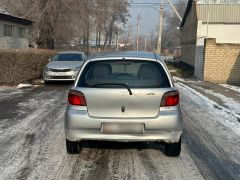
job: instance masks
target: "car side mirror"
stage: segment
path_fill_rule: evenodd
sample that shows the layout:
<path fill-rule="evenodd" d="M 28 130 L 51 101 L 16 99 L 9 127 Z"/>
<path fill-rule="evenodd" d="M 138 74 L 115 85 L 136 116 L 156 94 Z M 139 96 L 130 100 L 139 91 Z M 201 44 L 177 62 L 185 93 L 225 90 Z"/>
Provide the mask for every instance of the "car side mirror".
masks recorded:
<path fill-rule="evenodd" d="M 51 59 L 51 58 L 49 58 L 48 60 L 50 63 Z"/>

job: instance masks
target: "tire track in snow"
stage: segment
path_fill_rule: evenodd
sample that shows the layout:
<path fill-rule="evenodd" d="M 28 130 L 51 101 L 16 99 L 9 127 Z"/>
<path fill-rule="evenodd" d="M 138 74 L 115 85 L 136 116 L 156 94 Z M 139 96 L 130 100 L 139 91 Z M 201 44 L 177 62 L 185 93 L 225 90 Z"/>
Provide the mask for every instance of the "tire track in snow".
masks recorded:
<path fill-rule="evenodd" d="M 25 174 L 24 170 L 28 170 L 24 157 L 28 156 L 24 156 L 30 151 L 31 147 L 27 148 L 24 146 L 25 138 L 24 140 L 25 135 L 36 133 L 42 128 L 45 129 L 50 127 L 46 120 L 49 115 L 53 110 L 50 107 L 52 106 L 47 104 L 43 103 L 34 114 L 29 117 L 29 116 L 24 120 L 27 121 L 22 123 L 25 125 L 30 125 L 26 130 L 25 132 L 24 129 L 26 129 L 21 126 L 20 131 L 19 130 L 15 132 L 13 136 L 16 136 L 15 142 L 12 142 L 13 146 L 12 147 L 10 143 L 10 146 L 5 156 L 0 156 L 4 158 L 3 160 L 1 157 L 1 162 L 5 162 L 0 164 L 3 168 L 4 166 L 6 167 L 2 169 L 1 175 L 5 168 L 6 169 L 5 171 L 6 173 L 11 170 L 11 174 L 14 175 L 14 171 L 16 175 L 18 173 L 20 178 L 22 174 Z M 59 111 L 59 109 L 64 109 L 59 107 L 65 107 L 61 104 L 58 106 L 54 106 L 57 108 L 56 111 Z M 22 167 L 23 168 L 23 172 L 18 168 Z M 60 99 L 56 99 L 54 102 L 59 100 Z M 35 148 L 35 145 L 33 145 L 33 148 Z M 16 160 L 20 160 L 17 163 Z M 48 99 L 48 104 L 49 102 L 49 97 Z M 17 128 L 12 128 L 13 130 Z M 35 159 L 36 157 L 36 152 L 35 154 Z M 58 97 L 62 97 L 60 96 L 55 96 Z M 45 114 L 45 116 L 41 115 Z M 59 95 L 62 94 L 61 92 Z M 45 101 L 47 102 L 46 98 Z M 63 112 L 62 115 L 63 117 Z M 9 166 L 6 165 L 8 164 Z"/>
<path fill-rule="evenodd" d="M 186 134 L 183 138 L 184 143 L 182 152 L 179 158 L 170 158 L 165 156 L 162 152 L 164 148 L 160 145 L 153 143 L 122 143 L 98 142 L 84 143 L 84 147 L 81 153 L 76 155 L 67 155 L 65 148 L 65 139 L 64 135 L 63 122 L 66 100 L 62 97 L 66 94 L 65 90 L 59 90 L 52 88 L 50 92 L 43 88 L 44 93 L 39 95 L 39 100 L 43 97 L 42 101 L 48 101 L 47 104 L 41 104 L 38 109 L 34 108 L 30 118 L 24 123 L 18 126 L 13 125 L 10 129 L 13 134 L 12 137 L 17 136 L 17 138 L 11 139 L 12 144 L 9 144 L 11 157 L 5 157 L 7 169 L 0 177 L 10 178 L 37 179 L 92 179 L 156 179 L 203 179 L 196 166 L 199 162 L 194 163 L 191 156 L 195 155 L 189 149 L 189 145 L 185 143 L 189 141 L 188 136 L 192 136 L 192 134 Z M 31 146 L 31 137 L 26 141 L 25 137 L 34 134 L 33 143 Z M 14 163 L 14 158 L 19 159 L 20 164 Z M 15 127 L 19 127 L 22 129 L 14 132 Z M 51 101 L 53 95 L 58 98 Z M 21 146 L 23 153 L 17 150 Z M 196 142 L 198 137 L 192 137 Z M 3 157 L 1 153 L 0 159 Z"/>
<path fill-rule="evenodd" d="M 182 95 L 182 107 L 184 115 L 184 134 L 183 139 L 187 146 L 187 151 L 191 156 L 201 172 L 203 176 L 207 179 L 240 179 L 239 150 L 239 145 L 237 148 L 236 144 L 239 140 L 229 128 L 225 126 L 214 119 L 218 117 L 211 115 L 212 112 L 207 110 L 204 104 L 200 105 L 199 102 L 201 98 L 194 94 L 189 91 L 189 92 L 182 87 L 180 87 L 180 92 Z"/>

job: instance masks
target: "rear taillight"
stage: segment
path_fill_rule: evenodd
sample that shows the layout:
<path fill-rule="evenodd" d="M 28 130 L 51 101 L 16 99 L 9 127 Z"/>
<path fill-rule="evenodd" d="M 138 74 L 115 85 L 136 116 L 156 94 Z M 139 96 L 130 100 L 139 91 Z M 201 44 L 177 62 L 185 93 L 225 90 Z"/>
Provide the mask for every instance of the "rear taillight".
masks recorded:
<path fill-rule="evenodd" d="M 179 101 L 179 95 L 178 91 L 169 91 L 171 92 L 166 92 L 162 97 L 161 103 L 161 107 L 165 107 L 174 106 L 178 105 Z"/>
<path fill-rule="evenodd" d="M 72 92 L 70 91 L 68 95 L 68 100 L 69 104 L 77 106 L 86 106 L 86 101 L 84 95 L 81 93 L 76 92 Z"/>

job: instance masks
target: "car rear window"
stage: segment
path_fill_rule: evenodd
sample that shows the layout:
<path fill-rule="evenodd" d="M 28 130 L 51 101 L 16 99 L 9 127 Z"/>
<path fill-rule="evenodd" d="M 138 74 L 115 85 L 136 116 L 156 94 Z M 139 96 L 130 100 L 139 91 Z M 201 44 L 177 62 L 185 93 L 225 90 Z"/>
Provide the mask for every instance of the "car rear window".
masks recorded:
<path fill-rule="evenodd" d="M 161 64 L 156 62 L 135 60 L 108 60 L 106 61 L 94 61 L 87 64 L 84 69 L 77 84 L 78 87 L 94 87 L 99 84 L 126 84 L 130 87 L 149 88 L 165 88 L 170 87 L 169 79 Z"/>
<path fill-rule="evenodd" d="M 53 59 L 53 61 L 82 61 L 82 55 L 80 54 L 57 54 Z"/>

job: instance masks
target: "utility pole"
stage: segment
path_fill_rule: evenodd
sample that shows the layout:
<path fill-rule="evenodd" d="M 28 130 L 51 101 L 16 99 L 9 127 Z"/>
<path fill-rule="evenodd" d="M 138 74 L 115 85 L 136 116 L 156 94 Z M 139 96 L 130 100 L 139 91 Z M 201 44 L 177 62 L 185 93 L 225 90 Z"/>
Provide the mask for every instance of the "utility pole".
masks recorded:
<path fill-rule="evenodd" d="M 147 36 L 145 36 L 145 43 L 144 50 L 147 51 Z"/>
<path fill-rule="evenodd" d="M 138 15 L 137 20 L 137 52 L 139 49 L 139 30 L 140 26 L 139 28 L 140 24 L 141 17 L 142 16 Z"/>
<path fill-rule="evenodd" d="M 132 30 L 131 26 L 133 25 L 129 24 L 129 26 L 128 29 L 129 27 L 128 32 L 128 41 L 129 47 L 131 47 L 132 41 L 131 37 L 132 39 Z"/>
<path fill-rule="evenodd" d="M 116 51 L 120 50 L 119 49 L 118 45 L 119 47 L 119 26 L 117 29 L 117 33 L 116 46 Z"/>
<path fill-rule="evenodd" d="M 161 54 L 161 50 L 162 36 L 163 22 L 163 0 L 161 0 L 160 13 L 159 27 L 158 42 L 157 47 L 157 51 L 160 55 Z"/>

